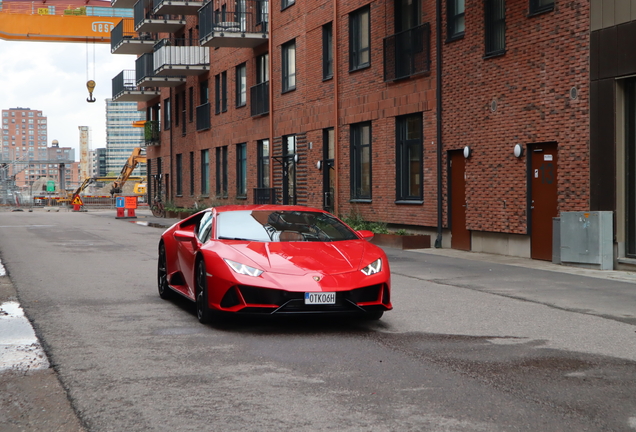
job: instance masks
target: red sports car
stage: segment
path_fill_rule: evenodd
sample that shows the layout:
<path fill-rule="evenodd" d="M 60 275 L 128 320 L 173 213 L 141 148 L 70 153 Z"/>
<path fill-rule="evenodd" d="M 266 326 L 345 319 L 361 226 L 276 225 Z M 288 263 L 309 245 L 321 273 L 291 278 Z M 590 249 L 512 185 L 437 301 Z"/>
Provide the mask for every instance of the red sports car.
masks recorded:
<path fill-rule="evenodd" d="M 160 298 L 167 299 L 177 293 L 196 303 L 198 319 L 203 323 L 208 323 L 222 312 L 265 314 L 333 313 L 356 314 L 371 319 L 380 319 L 384 311 L 392 309 L 390 298 L 390 272 L 388 260 L 382 249 L 368 242 L 374 235 L 369 231 L 355 231 L 328 212 L 301 206 L 259 205 L 234 205 L 207 209 L 177 223 L 163 233 L 158 247 L 158 287 Z"/>

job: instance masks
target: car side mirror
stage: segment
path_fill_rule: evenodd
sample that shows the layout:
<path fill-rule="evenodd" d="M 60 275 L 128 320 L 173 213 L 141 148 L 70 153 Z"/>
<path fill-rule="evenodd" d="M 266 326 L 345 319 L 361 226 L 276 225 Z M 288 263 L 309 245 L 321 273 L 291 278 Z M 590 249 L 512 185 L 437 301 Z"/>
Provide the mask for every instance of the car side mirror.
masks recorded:
<path fill-rule="evenodd" d="M 179 241 L 192 241 L 195 239 L 195 235 L 193 231 L 185 230 L 176 230 L 174 234 L 174 238 Z"/>
<path fill-rule="evenodd" d="M 374 238 L 374 234 L 372 231 L 366 230 L 360 230 L 356 232 L 362 237 L 362 239 L 369 241 L 373 239 Z"/>

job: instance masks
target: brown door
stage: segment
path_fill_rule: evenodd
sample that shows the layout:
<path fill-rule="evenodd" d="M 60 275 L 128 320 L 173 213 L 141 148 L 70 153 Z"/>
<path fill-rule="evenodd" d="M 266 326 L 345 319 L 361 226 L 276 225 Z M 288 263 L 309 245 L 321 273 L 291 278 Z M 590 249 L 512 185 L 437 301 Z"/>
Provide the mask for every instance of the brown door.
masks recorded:
<path fill-rule="evenodd" d="M 543 143 L 529 146 L 531 160 L 529 173 L 530 177 L 531 196 L 530 209 L 531 259 L 552 260 L 552 234 L 553 218 L 558 215 L 557 168 L 557 143 Z"/>
<path fill-rule="evenodd" d="M 470 232 L 466 227 L 466 211 L 467 207 L 465 189 L 465 160 L 462 151 L 453 151 L 449 153 L 450 189 L 450 217 L 451 239 L 451 248 L 470 251 L 471 249 L 471 236 Z"/>

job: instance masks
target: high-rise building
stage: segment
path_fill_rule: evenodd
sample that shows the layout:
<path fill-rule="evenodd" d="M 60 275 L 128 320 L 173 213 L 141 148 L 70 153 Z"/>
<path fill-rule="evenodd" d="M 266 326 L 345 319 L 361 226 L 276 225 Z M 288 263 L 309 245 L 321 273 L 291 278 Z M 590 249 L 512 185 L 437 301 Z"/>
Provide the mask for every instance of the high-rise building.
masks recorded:
<path fill-rule="evenodd" d="M 133 122 L 145 119 L 145 114 L 137 110 L 137 102 L 114 102 L 110 99 L 106 99 L 106 172 L 110 175 L 116 175 L 120 172 L 134 148 L 144 146 L 144 129 L 133 127 Z M 146 164 L 141 164 L 134 170 L 133 175 L 138 176 L 146 176 Z"/>
<path fill-rule="evenodd" d="M 47 158 L 47 117 L 42 115 L 42 111 L 18 107 L 17 108 L 3 109 L 2 112 L 3 132 L 0 159 L 5 160 L 35 160 Z"/>

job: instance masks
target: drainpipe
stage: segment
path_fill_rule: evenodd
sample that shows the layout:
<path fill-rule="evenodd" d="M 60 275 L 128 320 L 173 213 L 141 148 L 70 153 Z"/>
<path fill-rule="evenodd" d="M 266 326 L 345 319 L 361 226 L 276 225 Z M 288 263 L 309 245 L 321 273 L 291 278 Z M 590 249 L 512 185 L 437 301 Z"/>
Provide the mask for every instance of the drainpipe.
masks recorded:
<path fill-rule="evenodd" d="M 435 248 L 441 248 L 442 246 L 443 206 L 442 187 L 442 91 L 442 45 L 441 41 L 442 35 L 442 7 L 441 0 L 436 0 L 436 102 L 437 150 L 437 214 L 437 237 L 435 241 Z"/>
<path fill-rule="evenodd" d="M 269 84 L 268 88 L 269 106 L 269 174 L 270 184 L 269 186 L 272 191 L 275 199 L 274 181 L 273 156 L 274 119 L 273 118 L 274 114 L 273 105 L 274 98 L 273 97 L 273 70 L 272 66 L 273 60 L 272 22 L 272 0 L 268 0 L 268 22 L 267 26 L 268 36 L 268 72 Z"/>
<path fill-rule="evenodd" d="M 339 77 L 338 68 L 339 64 L 338 59 L 338 17 L 337 10 L 338 0 L 333 0 L 333 7 L 332 41 L 333 53 L 333 69 L 334 91 L 334 166 L 335 184 L 333 200 L 334 200 L 334 205 L 333 212 L 337 217 L 339 213 L 339 128 L 339 116 L 338 112 L 339 108 Z M 323 169 L 330 169 L 327 167 L 323 167 Z"/>

